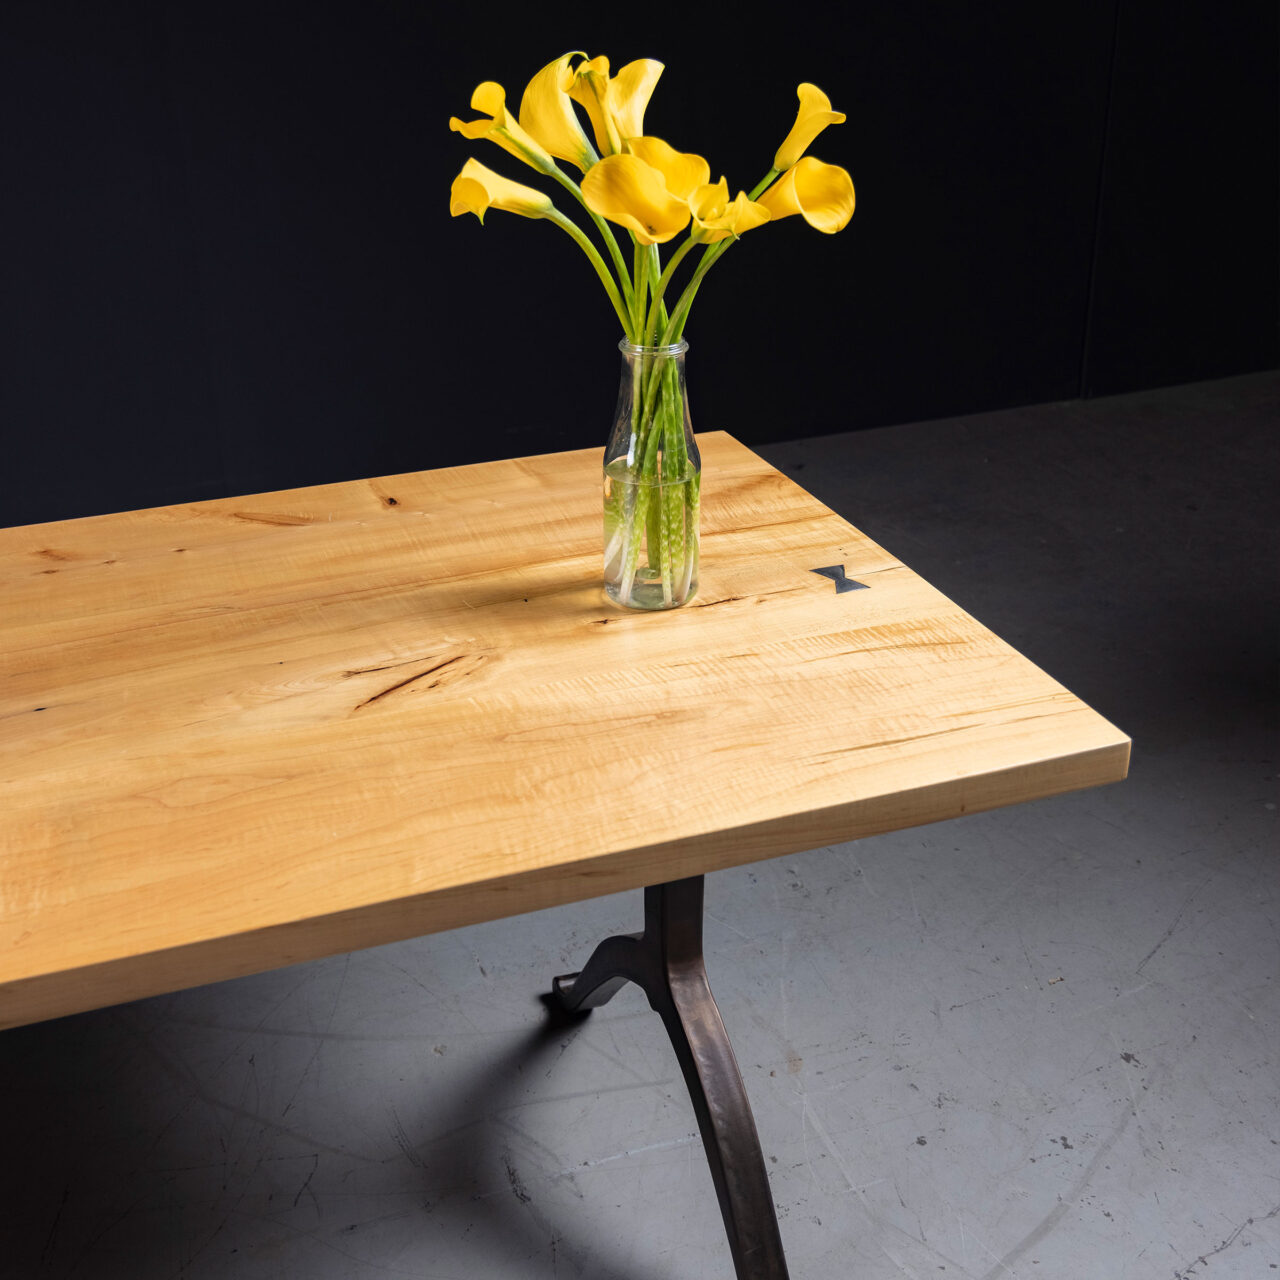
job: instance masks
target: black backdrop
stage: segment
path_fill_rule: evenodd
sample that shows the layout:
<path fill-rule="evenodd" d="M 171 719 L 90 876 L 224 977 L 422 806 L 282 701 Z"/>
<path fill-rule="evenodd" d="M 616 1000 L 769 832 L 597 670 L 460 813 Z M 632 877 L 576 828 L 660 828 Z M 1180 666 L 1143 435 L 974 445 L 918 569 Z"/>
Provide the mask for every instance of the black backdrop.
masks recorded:
<path fill-rule="evenodd" d="M 850 119 L 819 138 L 815 153 L 852 171 L 860 203 L 850 228 L 830 239 L 793 220 L 752 233 L 711 274 L 688 327 L 694 427 L 725 428 L 750 443 L 1220 376 L 1277 364 L 1277 21 L 1268 0 L 994 0 L 977 6 L 910 0 L 872 6 L 779 5 L 754 21 L 739 7 L 562 6 L 555 11 L 366 0 L 342 4 L 152 0 L 4 0 L 0 5 L 0 261 L 0 525 L 603 443 L 617 384 L 616 321 L 579 251 L 555 228 L 500 213 L 450 220 L 447 187 L 469 153 L 523 181 L 533 174 L 488 143 L 469 144 L 446 127 L 481 79 L 501 80 L 515 103 L 532 72 L 567 48 L 666 62 L 646 126 L 747 188 L 762 174 L 794 115 L 796 83 L 815 80 Z"/>

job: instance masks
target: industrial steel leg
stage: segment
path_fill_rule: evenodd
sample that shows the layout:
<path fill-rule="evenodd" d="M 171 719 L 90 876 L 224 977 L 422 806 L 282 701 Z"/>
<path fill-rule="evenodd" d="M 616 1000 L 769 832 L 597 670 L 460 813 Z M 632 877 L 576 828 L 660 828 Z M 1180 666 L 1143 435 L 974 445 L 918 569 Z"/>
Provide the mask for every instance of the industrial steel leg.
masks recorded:
<path fill-rule="evenodd" d="M 696 877 L 645 889 L 645 932 L 609 938 L 600 944 L 580 973 L 554 978 L 553 991 L 566 1010 L 589 1010 L 605 1003 L 629 980 L 644 989 L 652 1008 L 662 1016 L 690 1092 L 725 1223 L 738 1280 L 787 1280 L 788 1274 L 762 1153 L 742 1079 L 705 972 L 702 945 L 703 877 Z"/>

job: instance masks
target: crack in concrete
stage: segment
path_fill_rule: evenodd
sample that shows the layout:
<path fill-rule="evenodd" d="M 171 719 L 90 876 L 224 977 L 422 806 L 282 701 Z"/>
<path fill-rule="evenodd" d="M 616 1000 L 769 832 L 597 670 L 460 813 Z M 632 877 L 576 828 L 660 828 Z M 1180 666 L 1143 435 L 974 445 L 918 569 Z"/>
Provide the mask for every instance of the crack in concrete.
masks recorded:
<path fill-rule="evenodd" d="M 1222 1253 L 1233 1245 L 1245 1230 L 1257 1222 L 1272 1219 L 1280 1215 L 1280 1205 L 1278 1205 L 1260 1218 L 1249 1217 L 1213 1249 L 1206 1251 L 1185 1267 L 1174 1272 L 1172 1280 L 1194 1280 L 1197 1268 L 1208 1265 L 1208 1260 Z"/>

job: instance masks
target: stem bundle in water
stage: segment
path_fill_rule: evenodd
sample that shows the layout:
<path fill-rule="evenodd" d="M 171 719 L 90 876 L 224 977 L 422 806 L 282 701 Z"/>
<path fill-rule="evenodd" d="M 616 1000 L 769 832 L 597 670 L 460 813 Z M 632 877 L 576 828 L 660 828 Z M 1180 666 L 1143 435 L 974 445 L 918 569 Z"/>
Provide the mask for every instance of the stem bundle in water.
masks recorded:
<path fill-rule="evenodd" d="M 688 344 L 682 342 L 664 347 L 642 347 L 622 342 L 624 364 L 614 429 L 605 457 L 604 528 L 606 589 L 611 598 L 623 606 L 645 609 L 671 608 L 684 603 L 696 592 L 697 578 L 700 464 L 690 425 L 684 379 L 683 357 Z"/>

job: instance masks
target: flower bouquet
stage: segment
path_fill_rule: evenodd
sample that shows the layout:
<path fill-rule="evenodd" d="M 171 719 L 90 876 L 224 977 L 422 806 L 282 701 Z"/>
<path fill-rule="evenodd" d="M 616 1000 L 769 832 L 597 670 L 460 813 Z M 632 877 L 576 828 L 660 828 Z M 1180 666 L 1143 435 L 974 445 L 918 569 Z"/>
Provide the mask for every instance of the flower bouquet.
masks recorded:
<path fill-rule="evenodd" d="M 692 303 L 708 271 L 743 233 L 796 213 L 820 232 L 836 233 L 849 223 L 856 199 L 849 173 L 805 153 L 825 126 L 845 121 L 815 85 L 798 86 L 799 111 L 769 170 L 749 194 L 741 189 L 732 198 L 726 178 L 712 183 L 709 162 L 644 132 L 643 116 L 663 66 L 650 58 L 631 62 L 611 76 L 608 59 L 571 51 L 545 66 L 527 85 L 517 114 L 508 111 L 503 86 L 485 81 L 474 90 L 470 105 L 482 118 L 468 122 L 452 117 L 449 126 L 469 139 L 488 139 L 564 188 L 594 226 L 598 243 L 542 191 L 511 180 L 470 158 L 452 184 L 450 214 L 474 213 L 480 220 L 492 208 L 554 223 L 578 243 L 604 288 L 622 329 L 623 373 L 614 427 L 604 455 L 605 591 L 621 606 L 668 609 L 688 601 L 697 589 L 700 463 L 689 419 L 684 378 L 684 330 Z M 630 242 L 628 256 L 610 223 L 622 228 Z M 658 248 L 685 235 L 664 261 Z M 702 249 L 695 265 L 679 270 L 694 248 Z M 558 161 L 579 170 L 579 182 Z M 672 282 L 683 275 L 678 293 Z"/>

